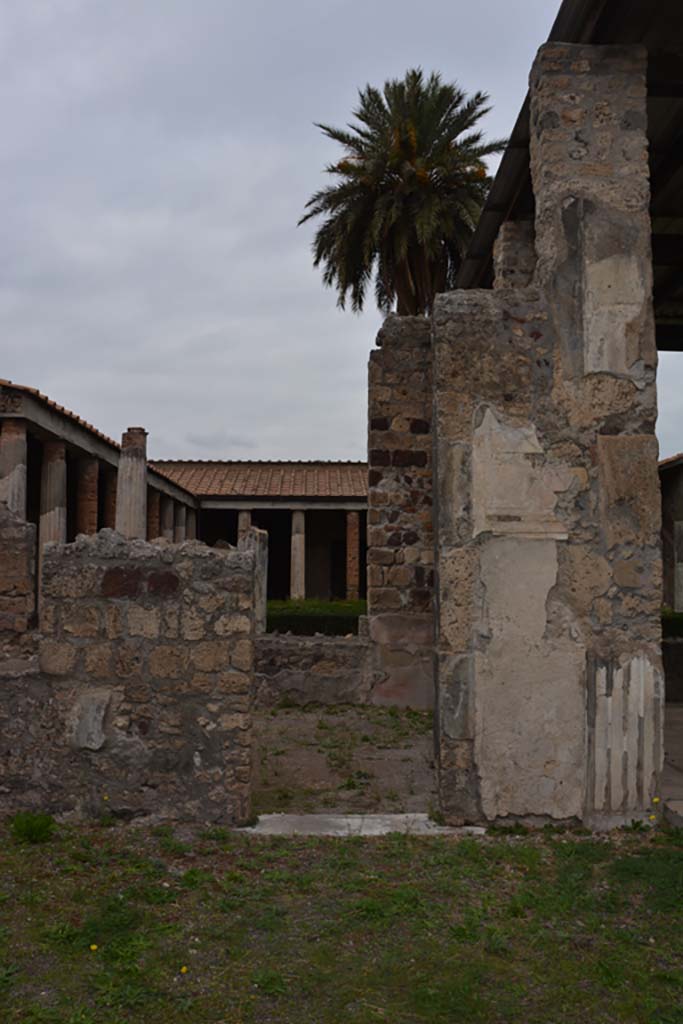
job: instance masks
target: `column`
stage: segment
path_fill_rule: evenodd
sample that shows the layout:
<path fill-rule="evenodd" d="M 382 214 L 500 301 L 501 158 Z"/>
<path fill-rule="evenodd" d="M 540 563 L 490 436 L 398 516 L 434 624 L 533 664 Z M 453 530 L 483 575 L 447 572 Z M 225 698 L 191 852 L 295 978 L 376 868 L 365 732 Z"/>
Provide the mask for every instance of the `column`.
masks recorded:
<path fill-rule="evenodd" d="M 174 541 L 174 503 L 172 498 L 162 494 L 160 505 L 161 529 L 161 535 L 165 540 Z"/>
<path fill-rule="evenodd" d="M 160 517 L 160 504 L 161 496 L 159 491 L 151 487 L 148 488 L 147 507 L 147 539 L 152 540 L 161 536 Z"/>
<path fill-rule="evenodd" d="M 117 473 L 115 469 L 108 467 L 103 470 L 104 476 L 102 518 L 103 528 L 114 529 L 116 525 L 116 503 L 117 481 Z"/>
<path fill-rule="evenodd" d="M 241 510 L 238 514 L 238 543 L 247 533 L 251 527 L 251 510 Z"/>
<path fill-rule="evenodd" d="M 175 512 L 174 537 L 175 543 L 181 543 L 185 541 L 186 537 L 186 524 L 187 508 L 184 504 L 176 503 Z"/>
<path fill-rule="evenodd" d="M 145 538 L 147 525 L 147 479 L 146 446 L 147 431 L 140 427 L 132 427 L 125 431 L 122 438 L 122 447 L 118 469 L 117 488 L 116 530 L 128 539 Z"/>
<path fill-rule="evenodd" d="M 186 539 L 191 540 L 197 539 L 197 514 L 196 510 L 192 508 L 187 508 L 186 535 Z"/>
<path fill-rule="evenodd" d="M 49 542 L 65 543 L 67 535 L 67 488 L 65 444 L 57 440 L 44 442 L 41 478 L 39 540 L 41 550 Z"/>
<path fill-rule="evenodd" d="M 291 539 L 291 563 L 290 594 L 291 600 L 300 600 L 305 598 L 305 512 L 295 510 L 292 514 Z"/>
<path fill-rule="evenodd" d="M 93 534 L 97 532 L 98 526 L 98 491 L 99 463 L 96 457 L 85 457 L 78 460 L 77 475 L 76 534 Z"/>
<path fill-rule="evenodd" d="M 346 517 L 346 600 L 355 600 L 359 599 L 360 559 L 360 532 L 359 513 L 355 511 L 347 511 Z"/>
<path fill-rule="evenodd" d="M 6 501 L 8 508 L 22 518 L 26 519 L 27 455 L 27 438 L 25 421 L 18 419 L 3 419 L 0 434 L 0 500 Z"/>
<path fill-rule="evenodd" d="M 674 522 L 674 545 L 673 549 L 674 561 L 674 610 L 678 612 L 683 611 L 683 522 Z"/>

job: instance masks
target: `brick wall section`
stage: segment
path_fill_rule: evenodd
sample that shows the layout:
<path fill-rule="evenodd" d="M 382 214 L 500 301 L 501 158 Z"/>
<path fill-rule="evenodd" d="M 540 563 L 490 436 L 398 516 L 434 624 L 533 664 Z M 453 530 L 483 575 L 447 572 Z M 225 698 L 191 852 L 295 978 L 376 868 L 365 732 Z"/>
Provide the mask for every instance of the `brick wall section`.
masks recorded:
<path fill-rule="evenodd" d="M 433 583 L 431 428 L 432 404 L 430 322 L 424 318 L 390 316 L 380 330 L 377 340 L 378 349 L 371 353 L 369 368 L 369 402 L 368 599 L 370 614 L 401 611 L 430 612 Z"/>
<path fill-rule="evenodd" d="M 347 600 L 355 600 L 359 599 L 360 565 L 360 520 L 359 513 L 355 511 L 347 511 L 346 516 L 346 596 Z"/>
<path fill-rule="evenodd" d="M 76 529 L 79 534 L 93 534 L 97 532 L 98 526 L 98 487 L 99 465 L 97 458 L 84 458 L 79 460 L 78 467 Z"/>
<path fill-rule="evenodd" d="M 144 816 L 239 823 L 250 817 L 251 731 L 254 619 L 254 557 L 251 552 L 217 551 L 195 541 L 171 546 L 164 542 L 127 541 L 107 530 L 71 545 L 47 547 L 44 560 L 41 617 L 40 676 L 3 689 L 0 698 L 0 787 L 14 806 L 36 806 L 86 817 L 107 812 L 122 818 Z"/>
<path fill-rule="evenodd" d="M 388 703 L 430 706 L 432 701 L 432 671 L 431 667 L 433 568 L 432 497 L 432 380 L 430 323 L 426 318 L 389 316 L 377 337 L 378 348 L 371 353 L 369 367 L 369 411 L 368 582 L 368 610 L 370 637 L 374 642 L 377 699 L 384 693 Z"/>

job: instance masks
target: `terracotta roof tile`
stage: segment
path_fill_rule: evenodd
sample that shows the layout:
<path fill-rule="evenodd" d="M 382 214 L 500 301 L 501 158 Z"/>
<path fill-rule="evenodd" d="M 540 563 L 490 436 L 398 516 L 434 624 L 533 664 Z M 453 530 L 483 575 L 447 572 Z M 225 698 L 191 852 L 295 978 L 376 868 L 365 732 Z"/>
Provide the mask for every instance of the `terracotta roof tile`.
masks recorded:
<path fill-rule="evenodd" d="M 160 460 L 150 464 L 179 485 L 201 497 L 326 498 L 351 498 L 362 499 L 367 497 L 367 464 L 363 462 L 224 462 L 169 460 Z"/>

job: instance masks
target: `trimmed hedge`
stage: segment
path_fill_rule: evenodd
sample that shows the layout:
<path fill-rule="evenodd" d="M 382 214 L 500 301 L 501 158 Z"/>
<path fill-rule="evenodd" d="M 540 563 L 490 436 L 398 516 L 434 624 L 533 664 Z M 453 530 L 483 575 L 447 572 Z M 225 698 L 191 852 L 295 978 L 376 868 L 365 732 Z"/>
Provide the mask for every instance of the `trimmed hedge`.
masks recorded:
<path fill-rule="evenodd" d="M 341 636 L 358 633 L 358 617 L 366 613 L 367 605 L 365 601 L 326 601 L 311 600 L 297 601 L 269 601 L 267 611 L 267 631 L 300 635 L 313 635 L 317 633 L 332 636 Z"/>
<path fill-rule="evenodd" d="M 662 633 L 664 638 L 672 638 L 683 637 L 683 612 L 676 612 L 668 608 L 664 608 L 662 612 Z"/>

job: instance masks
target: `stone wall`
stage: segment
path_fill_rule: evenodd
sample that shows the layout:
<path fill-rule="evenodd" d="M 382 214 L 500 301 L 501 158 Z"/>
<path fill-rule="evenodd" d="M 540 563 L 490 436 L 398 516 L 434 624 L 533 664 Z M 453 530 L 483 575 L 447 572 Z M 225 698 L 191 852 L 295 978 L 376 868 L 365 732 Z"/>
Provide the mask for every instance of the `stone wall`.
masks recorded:
<path fill-rule="evenodd" d="M 425 317 L 389 317 L 377 336 L 378 348 L 370 354 L 369 376 L 368 614 L 376 700 L 416 707 L 431 707 L 433 700 L 432 646 L 433 642 L 432 596 L 433 592 L 432 479 L 432 385 L 430 323 Z"/>
<path fill-rule="evenodd" d="M 78 816 L 110 814 L 123 818 L 145 816 L 243 823 L 250 815 L 251 708 L 253 668 L 255 561 L 253 551 L 217 551 L 195 541 L 177 545 L 126 540 L 107 529 L 92 537 L 81 537 L 72 545 L 46 547 L 42 575 L 40 674 L 3 686 L 0 698 L 0 787 L 6 808 L 33 806 Z"/>
<path fill-rule="evenodd" d="M 283 636 L 272 633 L 257 637 L 255 648 L 255 706 L 261 708 L 273 707 L 284 701 L 297 705 L 320 704 L 367 703 L 371 701 L 371 676 L 368 660 L 368 642 L 360 638 Z"/>
<path fill-rule="evenodd" d="M 657 789 L 662 753 L 660 502 L 657 469 L 655 370 L 656 356 L 653 325 L 646 125 L 645 54 L 640 48 L 588 47 L 549 44 L 541 49 L 531 77 L 531 156 L 536 205 L 537 272 L 532 286 L 451 293 L 437 299 L 433 321 L 437 562 L 437 648 L 440 799 L 447 819 L 454 822 L 520 818 L 582 819 L 590 824 L 616 824 L 646 814 Z"/>

